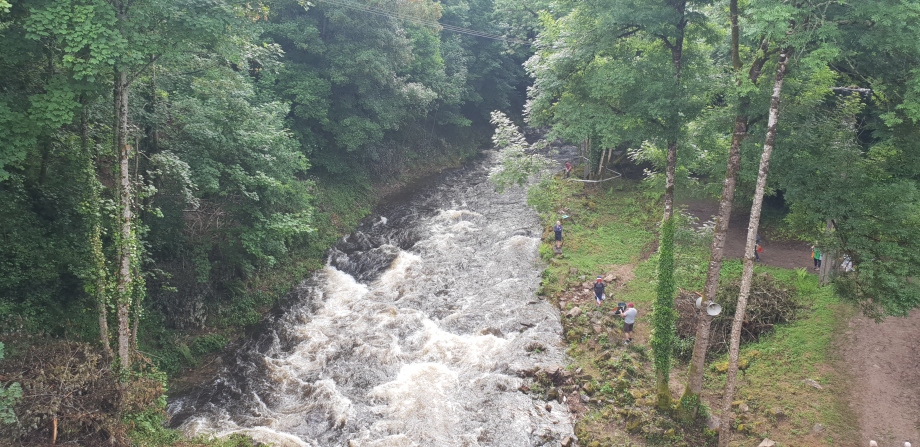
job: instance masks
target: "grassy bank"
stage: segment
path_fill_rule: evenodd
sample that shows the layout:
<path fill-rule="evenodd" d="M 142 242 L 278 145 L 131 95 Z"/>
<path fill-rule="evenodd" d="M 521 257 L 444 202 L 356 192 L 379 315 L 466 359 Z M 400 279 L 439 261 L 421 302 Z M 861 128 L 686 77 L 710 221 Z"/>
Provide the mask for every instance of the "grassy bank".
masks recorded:
<path fill-rule="evenodd" d="M 649 198 L 639 183 L 622 181 L 600 188 L 556 180 L 544 182 L 531 192 L 531 203 L 540 213 L 547 229 L 541 255 L 547 262 L 541 293 L 560 308 L 575 384 L 545 391 L 547 397 L 564 394 L 578 418 L 576 433 L 582 446 L 629 445 L 696 446 L 715 445 L 716 433 L 706 429 L 706 420 L 679 421 L 671 413 L 654 410 L 654 373 L 649 345 L 651 307 L 655 297 L 657 254 L 657 225 L 660 218 L 660 204 Z M 849 314 L 829 288 L 819 288 L 815 276 L 806 272 L 756 265 L 755 274 L 771 274 L 781 286 L 795 291 L 798 319 L 743 347 L 742 356 L 746 360 L 736 395 L 737 421 L 732 445 L 755 445 L 767 436 L 782 445 L 839 445 L 851 432 L 852 420 L 842 399 L 842 379 L 833 372 L 833 335 Z M 682 215 L 676 234 L 676 285 L 686 291 L 701 291 L 706 272 L 710 235 L 697 230 L 692 219 Z M 725 355 L 713 357 L 708 364 L 703 401 L 710 409 L 719 407 L 724 380 Z M 639 311 L 633 345 L 624 345 L 620 318 L 611 314 L 618 301 L 634 302 Z M 608 278 L 608 300 L 598 308 L 589 285 L 597 275 Z M 562 255 L 553 255 L 551 224 L 562 218 L 566 236 Z M 686 363 L 678 363 L 671 375 L 672 396 L 679 397 L 686 382 Z M 733 260 L 726 262 L 720 279 L 724 283 L 741 276 L 741 262 Z M 693 339 L 678 343 L 674 355 L 688 359 Z"/>

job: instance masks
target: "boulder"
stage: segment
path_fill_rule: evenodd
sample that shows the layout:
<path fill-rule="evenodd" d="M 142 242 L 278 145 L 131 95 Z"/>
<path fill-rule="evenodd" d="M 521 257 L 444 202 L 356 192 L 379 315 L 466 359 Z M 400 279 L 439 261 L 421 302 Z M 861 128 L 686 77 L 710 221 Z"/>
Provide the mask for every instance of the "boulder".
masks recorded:
<path fill-rule="evenodd" d="M 576 306 L 577 307 L 574 307 L 566 313 L 566 316 L 570 318 L 576 318 L 580 315 L 582 311 L 581 311 L 580 307 Z"/>
<path fill-rule="evenodd" d="M 574 439 L 570 436 L 566 436 L 561 442 L 561 446 L 564 447 L 574 447 L 575 443 Z"/>
<path fill-rule="evenodd" d="M 757 446 L 760 447 L 774 447 L 776 446 L 776 442 L 767 438 L 766 438 Z"/>

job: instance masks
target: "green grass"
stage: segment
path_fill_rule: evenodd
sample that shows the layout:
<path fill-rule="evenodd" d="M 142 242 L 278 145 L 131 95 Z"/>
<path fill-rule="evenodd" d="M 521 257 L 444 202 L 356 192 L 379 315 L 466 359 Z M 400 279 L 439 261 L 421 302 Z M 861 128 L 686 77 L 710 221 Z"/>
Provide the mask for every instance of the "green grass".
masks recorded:
<path fill-rule="evenodd" d="M 834 445 L 852 431 L 853 421 L 842 398 L 843 381 L 833 370 L 834 335 L 849 316 L 849 311 L 840 303 L 830 287 L 818 287 L 816 276 L 804 272 L 757 264 L 754 273 L 765 272 L 798 291 L 798 300 L 805 309 L 794 323 L 778 326 L 774 332 L 742 348 L 742 356 L 751 360 L 741 376 L 735 399 L 743 400 L 752 410 L 738 420 L 744 431 L 733 435 L 733 445 L 754 445 L 765 436 L 787 445 Z M 647 192 L 637 183 L 622 182 L 607 190 L 585 188 L 580 184 L 550 180 L 531 190 L 530 203 L 541 213 L 547 230 L 563 214 L 571 217 L 563 221 L 565 238 L 562 256 L 554 256 L 551 248 L 552 232 L 548 230 L 540 253 L 547 262 L 541 293 L 555 300 L 597 275 L 625 265 L 632 267 L 632 278 L 604 308 L 617 301 L 633 301 L 640 310 L 635 347 L 644 348 L 650 335 L 648 326 L 655 296 L 657 269 L 656 246 L 660 204 L 650 202 Z M 634 403 L 655 434 L 630 431 L 637 419 L 607 407 L 593 408 L 576 424 L 576 433 L 586 445 L 626 445 L 631 442 L 647 445 L 710 445 L 714 438 L 699 422 L 683 425 L 651 409 L 654 382 L 649 355 L 617 346 L 616 335 L 594 334 L 592 327 L 600 318 L 604 324 L 619 326 L 604 313 L 591 307 L 576 319 L 563 319 L 573 369 L 581 367 L 602 392 L 609 391 L 623 373 L 621 354 L 630 357 L 640 372 L 630 380 L 627 392 L 639 396 Z M 675 236 L 675 283 L 682 290 L 702 290 L 708 265 L 710 236 L 694 232 L 694 223 L 681 216 Z M 704 404 L 718 410 L 725 375 L 707 368 Z M 729 260 L 723 263 L 722 282 L 742 276 L 741 260 Z M 802 383 L 808 377 L 826 386 L 822 392 Z M 820 423 L 827 427 L 822 435 L 810 434 L 813 424 Z M 677 365 L 678 374 L 684 381 L 686 365 Z M 786 415 L 778 420 L 772 412 L 778 408 Z M 604 360 L 606 352 L 612 354 L 611 360 Z"/>

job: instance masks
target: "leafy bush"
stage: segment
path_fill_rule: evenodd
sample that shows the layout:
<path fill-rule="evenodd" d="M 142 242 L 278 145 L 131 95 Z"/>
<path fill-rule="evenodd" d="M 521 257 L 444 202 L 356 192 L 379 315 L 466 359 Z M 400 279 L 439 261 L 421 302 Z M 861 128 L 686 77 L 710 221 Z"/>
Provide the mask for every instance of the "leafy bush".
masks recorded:
<path fill-rule="evenodd" d="M 193 354 L 198 356 L 219 351 L 227 344 L 228 340 L 223 336 L 219 334 L 208 334 L 197 338 L 192 342 L 191 351 Z"/>
<path fill-rule="evenodd" d="M 13 407 L 22 396 L 22 390 L 19 383 L 13 383 L 6 387 L 0 386 L 0 424 L 11 424 L 17 421 L 16 415 L 13 410 Z M 0 341 L 0 360 L 4 359 L 4 344 Z"/>

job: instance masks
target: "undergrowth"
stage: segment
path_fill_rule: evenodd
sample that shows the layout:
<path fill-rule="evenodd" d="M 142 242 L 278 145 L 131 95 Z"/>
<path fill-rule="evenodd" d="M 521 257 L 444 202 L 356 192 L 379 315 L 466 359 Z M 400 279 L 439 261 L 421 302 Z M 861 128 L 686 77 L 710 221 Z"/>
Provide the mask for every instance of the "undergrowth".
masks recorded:
<path fill-rule="evenodd" d="M 586 395 L 589 401 L 579 413 L 575 431 L 581 446 L 628 445 L 697 446 L 714 445 L 718 434 L 706 428 L 706 420 L 680 421 L 671 412 L 654 410 L 655 380 L 648 346 L 651 305 L 654 301 L 657 272 L 657 235 L 661 204 L 650 200 L 638 183 L 618 180 L 608 188 L 585 187 L 579 183 L 548 179 L 530 191 L 530 203 L 540 214 L 547 229 L 540 254 L 547 263 L 540 292 L 560 307 L 572 370 L 576 373 L 577 393 Z M 765 436 L 786 445 L 835 445 L 853 424 L 837 391 L 841 389 L 830 365 L 833 334 L 848 315 L 830 288 L 818 287 L 816 276 L 807 272 L 757 265 L 754 274 L 766 273 L 796 292 L 796 301 L 802 309 L 793 323 L 776 325 L 774 332 L 744 346 L 736 412 L 738 421 L 731 445 L 755 445 Z M 708 266 L 711 230 L 686 214 L 679 214 L 675 238 L 675 283 L 680 290 L 701 291 Z M 702 400 L 698 403 L 704 416 L 719 407 L 724 380 L 724 370 L 715 366 L 725 361 L 724 356 L 711 359 Z M 621 318 L 611 315 L 618 301 L 634 302 L 639 311 L 633 344 L 624 347 Z M 586 286 L 596 275 L 612 275 L 617 277 L 608 287 L 608 300 L 598 308 Z M 728 260 L 722 265 L 721 282 L 725 283 L 742 276 L 742 263 L 738 260 Z M 672 393 L 676 402 L 686 380 L 686 363 L 679 363 L 672 374 Z M 552 224 L 561 219 L 565 231 L 562 255 L 553 254 Z M 675 358 L 689 359 L 693 340 L 675 346 Z M 823 391 L 805 385 L 804 379 L 811 379 L 824 386 Z M 826 428 L 816 434 L 813 429 L 816 423 Z"/>

